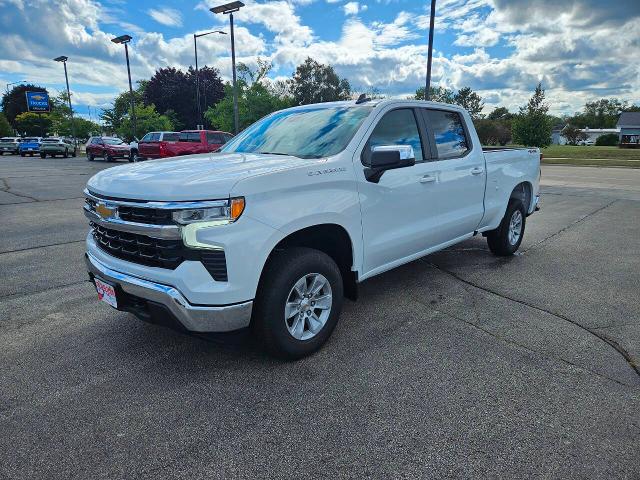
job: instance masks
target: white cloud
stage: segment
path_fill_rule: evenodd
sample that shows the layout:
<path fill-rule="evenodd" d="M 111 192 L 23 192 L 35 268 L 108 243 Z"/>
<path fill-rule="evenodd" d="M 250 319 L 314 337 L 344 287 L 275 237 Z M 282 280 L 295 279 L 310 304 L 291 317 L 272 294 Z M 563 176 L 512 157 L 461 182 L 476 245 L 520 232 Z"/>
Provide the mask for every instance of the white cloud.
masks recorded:
<path fill-rule="evenodd" d="M 434 82 L 450 88 L 469 86 L 480 92 L 490 106 L 501 103 L 513 110 L 526 101 L 538 81 L 542 81 L 554 113 L 577 111 L 585 102 L 596 98 L 616 96 L 632 101 L 640 98 L 640 81 L 636 64 L 629 61 L 630 52 L 640 51 L 640 1 L 620 0 L 614 9 L 596 0 L 541 0 L 534 2 L 522 0 L 439 0 L 436 21 L 436 48 L 433 67 Z M 168 66 L 184 69 L 193 63 L 193 40 L 191 34 L 175 35 L 146 31 L 130 19 L 126 11 L 113 2 L 107 7 L 94 0 L 62 0 L 55 4 L 49 0 L 0 0 L 0 76 L 8 82 L 22 77 L 42 85 L 63 84 L 64 78 L 60 65 L 50 60 L 54 55 L 69 55 L 69 72 L 74 101 L 99 106 L 106 105 L 115 94 L 128 88 L 123 47 L 108 41 L 123 30 L 131 33 L 135 40 L 129 45 L 133 80 L 149 78 L 157 68 Z M 367 3 L 381 9 L 391 2 L 398 13 L 391 22 L 366 22 L 357 16 L 367 7 L 361 1 L 323 0 L 325 8 L 335 13 L 350 5 L 347 18 L 336 16 L 343 23 L 340 37 L 333 41 L 325 40 L 301 19 L 302 6 L 314 0 L 245 0 L 247 6 L 237 13 L 236 40 L 238 62 L 254 64 L 259 55 L 275 64 L 274 75 L 286 75 L 308 56 L 332 65 L 358 89 L 373 87 L 388 95 L 406 96 L 424 83 L 426 56 L 425 35 L 429 20 L 427 1 L 418 16 L 405 1 L 381 0 Z M 210 35 L 198 43 L 199 61 L 219 68 L 224 78 L 230 78 L 229 36 Z M 445 56 L 437 49 L 443 31 L 453 35 L 459 54 Z M 224 16 L 210 16 L 212 29 L 228 30 L 228 19 Z M 195 8 L 205 10 L 223 0 L 202 0 Z M 28 14 L 35 9 L 40 13 L 36 20 Z M 182 16 L 164 13 L 174 22 Z M 255 33 L 259 24 L 266 33 Z"/>
<path fill-rule="evenodd" d="M 175 9 L 167 7 L 161 7 L 156 9 L 149 9 L 147 12 L 154 20 L 163 25 L 173 27 L 178 27 L 182 26 L 183 22 L 182 16 L 181 12 Z"/>
<path fill-rule="evenodd" d="M 343 8 L 345 15 L 356 15 L 360 12 L 365 11 L 368 9 L 367 5 L 361 5 L 359 2 L 355 1 L 351 1 L 343 5 Z"/>

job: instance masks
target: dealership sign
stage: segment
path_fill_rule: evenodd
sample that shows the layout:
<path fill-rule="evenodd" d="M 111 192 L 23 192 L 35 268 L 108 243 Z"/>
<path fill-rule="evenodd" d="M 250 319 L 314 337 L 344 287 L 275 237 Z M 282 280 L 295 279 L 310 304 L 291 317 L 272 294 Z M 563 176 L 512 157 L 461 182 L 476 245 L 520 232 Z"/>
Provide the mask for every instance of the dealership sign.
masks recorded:
<path fill-rule="evenodd" d="M 28 111 L 33 112 L 49 112 L 50 110 L 48 93 L 44 92 L 26 92 L 27 106 Z"/>

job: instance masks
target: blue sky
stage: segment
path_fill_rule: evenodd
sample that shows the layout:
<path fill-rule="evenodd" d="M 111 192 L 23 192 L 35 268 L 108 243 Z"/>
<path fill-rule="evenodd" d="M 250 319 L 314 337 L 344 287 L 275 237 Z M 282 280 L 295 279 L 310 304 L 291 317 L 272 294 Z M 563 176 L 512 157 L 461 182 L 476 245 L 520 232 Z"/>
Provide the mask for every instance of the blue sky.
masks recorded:
<path fill-rule="evenodd" d="M 435 41 L 434 82 L 453 89 L 469 86 L 484 96 L 487 111 L 500 104 L 514 111 L 527 100 L 538 81 L 543 81 L 553 113 L 573 113 L 586 102 L 600 97 L 618 97 L 631 102 L 640 102 L 640 82 L 637 63 L 629 62 L 629 52 L 640 52 L 640 1 L 618 0 L 615 7 L 599 0 L 438 0 Z M 158 67 L 173 66 L 184 69 L 193 62 L 193 33 L 216 29 L 228 31 L 228 17 L 214 16 L 207 8 L 224 2 L 216 0 L 171 1 L 79 0 L 0 0 L 0 83 L 27 80 L 47 87 L 54 93 L 65 87 L 62 67 L 50 59 L 67 54 L 73 101 L 80 114 L 87 115 L 89 107 L 97 111 L 109 105 L 116 94 L 128 88 L 123 48 L 108 41 L 113 37 L 127 32 L 135 38 L 130 47 L 133 81 L 149 78 Z M 246 0 L 246 6 L 236 16 L 237 59 L 251 65 L 260 57 L 272 62 L 271 79 L 286 77 L 308 56 L 333 65 L 341 76 L 347 77 L 356 91 L 374 88 L 388 96 L 408 96 L 424 83 L 428 26 L 427 2 L 411 0 Z M 219 68 L 224 79 L 230 78 L 229 36 L 212 35 L 199 40 L 199 61 Z"/>

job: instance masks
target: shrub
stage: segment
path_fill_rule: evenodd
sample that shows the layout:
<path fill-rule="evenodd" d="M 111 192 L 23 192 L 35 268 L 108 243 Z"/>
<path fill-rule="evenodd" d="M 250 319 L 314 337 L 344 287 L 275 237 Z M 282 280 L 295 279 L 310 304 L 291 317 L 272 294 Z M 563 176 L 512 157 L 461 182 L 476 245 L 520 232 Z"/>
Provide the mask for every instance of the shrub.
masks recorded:
<path fill-rule="evenodd" d="M 596 139 L 595 145 L 598 146 L 617 146 L 618 144 L 619 138 L 618 134 L 610 133 L 609 134 L 605 134 L 600 136 Z"/>

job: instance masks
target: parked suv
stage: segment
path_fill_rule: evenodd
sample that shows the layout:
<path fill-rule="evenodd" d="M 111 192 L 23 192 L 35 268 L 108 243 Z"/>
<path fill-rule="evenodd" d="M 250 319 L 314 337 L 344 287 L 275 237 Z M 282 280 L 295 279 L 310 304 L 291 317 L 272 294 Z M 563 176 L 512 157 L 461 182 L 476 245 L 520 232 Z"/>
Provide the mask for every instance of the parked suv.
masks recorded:
<path fill-rule="evenodd" d="M 54 157 L 60 155 L 66 158 L 71 154 L 74 158 L 77 151 L 73 141 L 68 139 L 55 137 L 42 139 L 40 150 L 40 157 L 45 159 L 47 155 Z"/>
<path fill-rule="evenodd" d="M 215 154 L 209 153 L 103 170 L 88 180 L 84 210 L 92 225 L 86 240 L 86 263 L 100 299 L 121 310 L 132 312 L 143 319 L 197 332 L 223 332 L 249 327 L 271 354 L 296 359 L 315 351 L 327 341 L 338 321 L 344 297 L 356 300 L 358 282 L 480 234 L 486 235 L 490 251 L 499 256 L 513 255 L 522 243 L 527 216 L 537 210 L 541 154 L 538 148 L 507 148 L 484 151 L 469 114 L 459 106 L 413 100 L 362 100 L 299 106 L 268 115 L 239 134 Z"/>
<path fill-rule="evenodd" d="M 4 137 L 0 139 L 0 156 L 5 153 L 14 154 L 19 154 L 19 143 L 23 140 L 19 137 Z"/>
<path fill-rule="evenodd" d="M 41 137 L 29 137 L 23 139 L 19 144 L 19 154 L 23 157 L 27 155 L 33 156 L 34 154 L 38 154 L 39 152 L 42 139 Z"/>
<path fill-rule="evenodd" d="M 109 162 L 113 162 L 120 158 L 131 161 L 130 154 L 130 146 L 120 139 L 115 137 L 91 137 L 87 145 L 86 150 L 87 157 L 89 161 L 93 161 L 95 158 L 100 157 Z"/>

